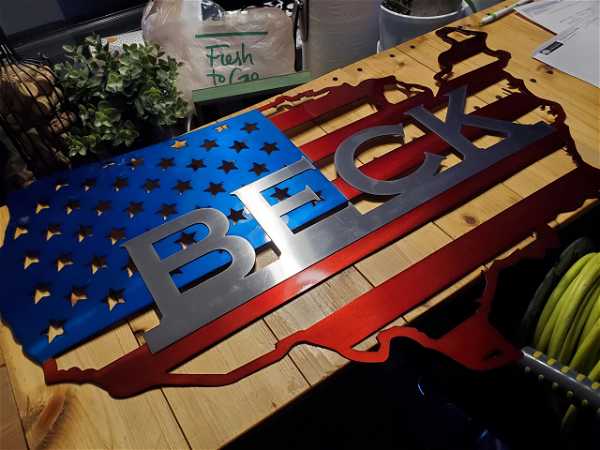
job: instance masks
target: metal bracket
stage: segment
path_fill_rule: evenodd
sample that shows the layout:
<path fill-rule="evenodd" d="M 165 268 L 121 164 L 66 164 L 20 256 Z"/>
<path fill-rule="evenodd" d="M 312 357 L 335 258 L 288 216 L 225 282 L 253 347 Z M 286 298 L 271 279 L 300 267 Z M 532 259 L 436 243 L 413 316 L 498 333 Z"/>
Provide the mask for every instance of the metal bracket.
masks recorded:
<path fill-rule="evenodd" d="M 300 30 L 301 35 L 301 39 L 304 41 L 308 40 L 309 36 L 309 4 L 310 0 L 295 0 L 294 17 L 294 26 Z"/>

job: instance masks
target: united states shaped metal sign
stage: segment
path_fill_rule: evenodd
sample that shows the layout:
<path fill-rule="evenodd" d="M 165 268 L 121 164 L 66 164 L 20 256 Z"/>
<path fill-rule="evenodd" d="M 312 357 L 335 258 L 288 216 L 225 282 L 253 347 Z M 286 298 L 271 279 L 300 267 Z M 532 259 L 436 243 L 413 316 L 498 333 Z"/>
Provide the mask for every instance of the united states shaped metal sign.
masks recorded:
<path fill-rule="evenodd" d="M 406 326 L 380 333 L 381 348 L 374 352 L 357 352 L 353 346 L 423 301 L 537 230 L 540 236 L 535 255 L 556 241 L 545 225 L 560 212 L 574 208 L 586 198 L 597 194 L 600 183 L 598 171 L 582 162 L 575 150 L 559 104 L 533 96 L 521 81 L 504 71 L 511 55 L 485 47 L 485 34 L 449 28 L 437 32 L 452 47 L 440 55 L 439 91 L 435 94 L 426 87 L 399 82 L 390 77 L 282 98 L 268 106 L 297 105 L 269 118 L 280 130 L 288 131 L 366 97 L 378 112 L 301 146 L 302 154 L 264 118 L 253 112 L 198 133 L 196 143 L 190 135 L 146 155 L 144 161 L 156 152 L 152 175 L 155 179 L 163 159 L 202 145 L 216 149 L 214 141 L 228 141 L 225 150 L 242 155 L 252 146 L 241 139 L 269 132 L 258 140 L 259 151 L 272 156 L 285 147 L 295 155 L 251 179 L 238 180 L 226 190 L 229 203 L 199 203 L 196 198 L 184 208 L 176 200 L 187 196 L 183 175 L 166 176 L 171 189 L 153 204 L 154 221 L 145 220 L 121 242 L 127 251 L 117 263 L 128 276 L 134 266 L 139 272 L 139 290 L 148 289 L 161 316 L 160 324 L 145 334 L 146 344 L 99 370 L 59 370 L 53 358 L 44 361 L 44 372 L 48 383 L 68 382 L 93 383 L 122 398 L 159 386 L 220 385 L 234 382 L 282 358 L 295 344 L 308 343 L 328 348 L 357 361 L 384 361 L 391 337 L 404 336 L 445 353 L 472 369 L 494 368 L 518 357 L 519 353 L 487 324 L 490 292 L 481 311 L 438 342 Z M 287 337 L 268 353 L 227 374 L 175 374 L 170 372 L 182 363 L 298 295 L 545 156 L 563 147 L 568 149 L 579 168 L 384 283 L 309 328 Z M 506 96 L 468 115 L 465 110 L 466 99 L 503 80 L 512 88 Z M 400 148 L 357 168 L 354 163 L 355 155 L 374 141 L 396 139 Z M 455 64 L 479 53 L 487 53 L 495 61 L 463 75 L 449 78 Z M 17 228 L 19 217 L 30 217 L 32 207 L 42 215 L 47 204 L 35 197 L 24 212 L 12 217 L 10 231 L 18 241 L 32 230 Z M 518 124 L 513 121 L 537 108 L 546 108 L 554 117 L 553 123 Z M 278 253 L 278 259 L 264 268 L 255 269 L 256 250 L 268 243 Z M 362 215 L 351 202 L 367 194 L 383 201 L 377 208 Z M 105 309 L 124 311 L 128 301 L 119 290 L 106 295 Z M 314 168 L 333 158 L 338 178 L 329 183 Z M 383 91 L 391 83 L 407 94 L 406 100 L 395 104 L 388 102 Z M 403 127 L 414 123 L 426 134 L 402 146 Z M 454 148 L 463 160 L 448 170 L 440 171 L 441 158 Z M 473 141 L 489 132 L 504 138 L 483 151 Z M 202 187 L 211 196 L 221 194 L 218 181 L 203 179 Z M 39 196 L 52 189 L 60 193 L 66 186 L 55 180 L 36 191 Z M 98 255 L 87 253 L 87 268 L 98 273 L 112 265 L 89 263 Z M 246 234 L 238 232 L 240 215 L 256 222 Z M 48 243 L 59 236 L 48 221 L 41 231 Z M 138 164 L 135 152 L 116 165 L 134 173 L 141 173 L 123 163 Z M 124 189 L 123 182 L 111 181 L 111 199 Z M 120 204 L 127 216 L 137 213 L 140 207 Z M 437 118 L 435 112 L 447 105 L 446 119 Z M 263 161 L 247 161 L 246 170 L 252 170 Z M 67 342 L 68 331 L 51 342 Z M 454 31 L 467 37 L 461 41 L 452 39 Z M 58 354 L 57 346 L 39 359 Z M 26 315 L 14 316 L 13 329 Z M 78 239 L 88 231 L 70 230 Z M 22 252 L 15 260 L 23 272 Z M 202 194 L 195 183 L 189 193 Z M 38 296 L 37 307 L 50 299 Z M 174 203 L 177 213 L 165 215 Z M 226 160 L 218 161 L 224 173 Z M 186 160 L 184 166 L 201 163 Z M 426 274 L 431 282 L 421 283 Z"/>

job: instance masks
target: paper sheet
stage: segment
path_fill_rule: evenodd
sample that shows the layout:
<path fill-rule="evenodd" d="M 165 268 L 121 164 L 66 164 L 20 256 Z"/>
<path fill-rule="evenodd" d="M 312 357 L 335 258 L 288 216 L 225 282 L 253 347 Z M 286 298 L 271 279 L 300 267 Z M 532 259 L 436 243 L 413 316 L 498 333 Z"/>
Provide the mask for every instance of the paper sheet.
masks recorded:
<path fill-rule="evenodd" d="M 576 25 L 580 22 L 596 15 L 600 5 L 598 0 L 593 1 L 587 0 L 552 0 L 548 1 L 538 1 L 515 8 L 523 16 L 554 33 L 561 33 Z"/>
<path fill-rule="evenodd" d="M 544 63 L 596 86 L 600 88 L 600 16 L 597 10 L 595 16 L 590 16 L 585 20 L 561 33 L 545 43 L 534 52 L 534 58 Z"/>
<path fill-rule="evenodd" d="M 102 39 L 103 43 L 108 42 L 110 50 L 119 52 L 122 51 L 124 45 L 138 44 L 143 45 L 144 41 L 141 30 L 130 32 L 104 38 Z"/>

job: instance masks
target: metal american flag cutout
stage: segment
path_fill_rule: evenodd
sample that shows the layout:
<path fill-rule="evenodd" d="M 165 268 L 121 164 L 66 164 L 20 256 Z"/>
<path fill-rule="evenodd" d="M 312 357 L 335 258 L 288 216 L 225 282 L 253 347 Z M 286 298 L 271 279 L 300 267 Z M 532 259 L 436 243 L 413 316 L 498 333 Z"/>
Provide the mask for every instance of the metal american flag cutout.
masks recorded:
<path fill-rule="evenodd" d="M 263 109 L 293 104 L 268 119 L 254 111 L 170 142 L 129 154 L 104 165 L 89 166 L 37 184 L 11 198 L 8 241 L 0 256 L 11 263 L 3 281 L 9 287 L 0 308 L 29 355 L 43 363 L 47 383 L 95 383 L 116 397 L 126 397 L 160 386 L 213 386 L 232 383 L 284 357 L 295 345 L 306 343 L 331 349 L 355 361 L 374 362 L 386 360 L 391 338 L 406 337 L 444 353 L 468 367 L 484 371 L 518 359 L 521 354 L 486 321 L 495 285 L 495 270 L 489 271 L 486 290 L 477 313 L 439 339 L 432 339 L 412 327 L 395 327 L 379 333 L 379 349 L 361 353 L 353 346 L 534 232 L 539 237 L 523 256 L 538 256 L 557 241 L 545 224 L 561 212 L 575 208 L 600 190 L 600 172 L 584 163 L 577 155 L 559 104 L 536 97 L 518 80 L 504 70 L 511 55 L 485 47 L 485 34 L 446 27 L 437 34 L 452 47 L 440 55 L 439 92 L 390 77 L 278 99 Z M 280 341 L 273 350 L 226 374 L 182 374 L 170 372 L 186 361 L 321 282 L 560 148 L 568 148 L 578 168 L 518 203 L 315 324 Z M 160 324 L 145 334 L 146 344 L 101 369 L 58 370 L 54 356 L 154 303 L 161 315 Z M 373 114 L 297 148 L 282 134 L 365 98 L 378 110 Z M 501 81 L 510 85 L 506 96 L 472 113 L 466 111 L 466 99 Z M 354 159 L 367 145 L 384 140 L 398 142 L 398 149 L 357 168 Z M 454 65 L 481 52 L 493 57 L 495 61 L 463 75 L 450 78 Z M 553 122 L 515 123 L 522 116 L 541 107 L 552 113 Z M 265 267 L 255 268 L 256 252 L 267 246 L 273 247 L 279 258 Z M 365 197 L 381 199 L 379 207 L 362 214 L 352 202 Z M 328 182 L 316 168 L 333 158 L 338 178 Z M 393 104 L 385 98 L 385 88 L 391 84 L 404 93 L 406 100 Z M 500 141 L 484 150 L 472 142 L 488 133 L 501 137 Z M 443 171 L 440 163 L 450 151 L 458 152 L 461 162 Z M 404 142 L 404 127 L 415 124 L 424 134 L 410 142 Z M 446 118 L 434 114 L 447 106 Z M 454 40 L 451 33 L 461 33 L 465 40 Z"/>
<path fill-rule="evenodd" d="M 1 251 L 2 262 L 11 269 L 0 275 L 5 290 L 0 308 L 4 319 L 10 323 L 15 336 L 29 356 L 40 362 L 61 353 L 133 314 L 150 307 L 154 302 L 136 267 L 145 261 L 131 260 L 125 247 L 137 236 L 163 224 L 172 226 L 208 207 L 223 225 L 226 233 L 243 238 L 249 249 L 258 249 L 269 243 L 269 238 L 242 201 L 229 193 L 304 160 L 300 151 L 270 122 L 259 112 L 251 112 L 209 128 L 188 134 L 178 139 L 126 154 L 112 161 L 90 165 L 39 181 L 12 196 L 9 201 L 11 220 L 7 232 L 7 245 Z M 327 212 L 342 205 L 346 200 L 316 169 L 306 166 L 303 170 L 273 185 L 264 192 L 266 202 L 284 208 L 288 198 L 310 185 L 316 191 L 305 204 L 280 215 L 291 230 L 302 227 Z M 183 292 L 190 283 L 231 263 L 231 254 L 216 250 L 172 270 L 172 285 Z M 153 254 L 168 258 L 205 240 L 208 230 L 200 219 L 155 242 Z M 219 315 L 229 311 L 224 305 Z"/>

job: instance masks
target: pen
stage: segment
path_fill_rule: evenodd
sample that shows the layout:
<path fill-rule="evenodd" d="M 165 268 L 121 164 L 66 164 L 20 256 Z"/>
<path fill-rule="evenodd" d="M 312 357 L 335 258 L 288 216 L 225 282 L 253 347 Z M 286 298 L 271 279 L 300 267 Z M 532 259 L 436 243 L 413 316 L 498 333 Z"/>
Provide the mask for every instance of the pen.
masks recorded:
<path fill-rule="evenodd" d="M 493 13 L 489 13 L 481 19 L 480 25 L 485 25 L 490 23 L 512 12 L 515 8 L 532 2 L 534 0 L 520 0 L 514 4 L 501 9 Z"/>

